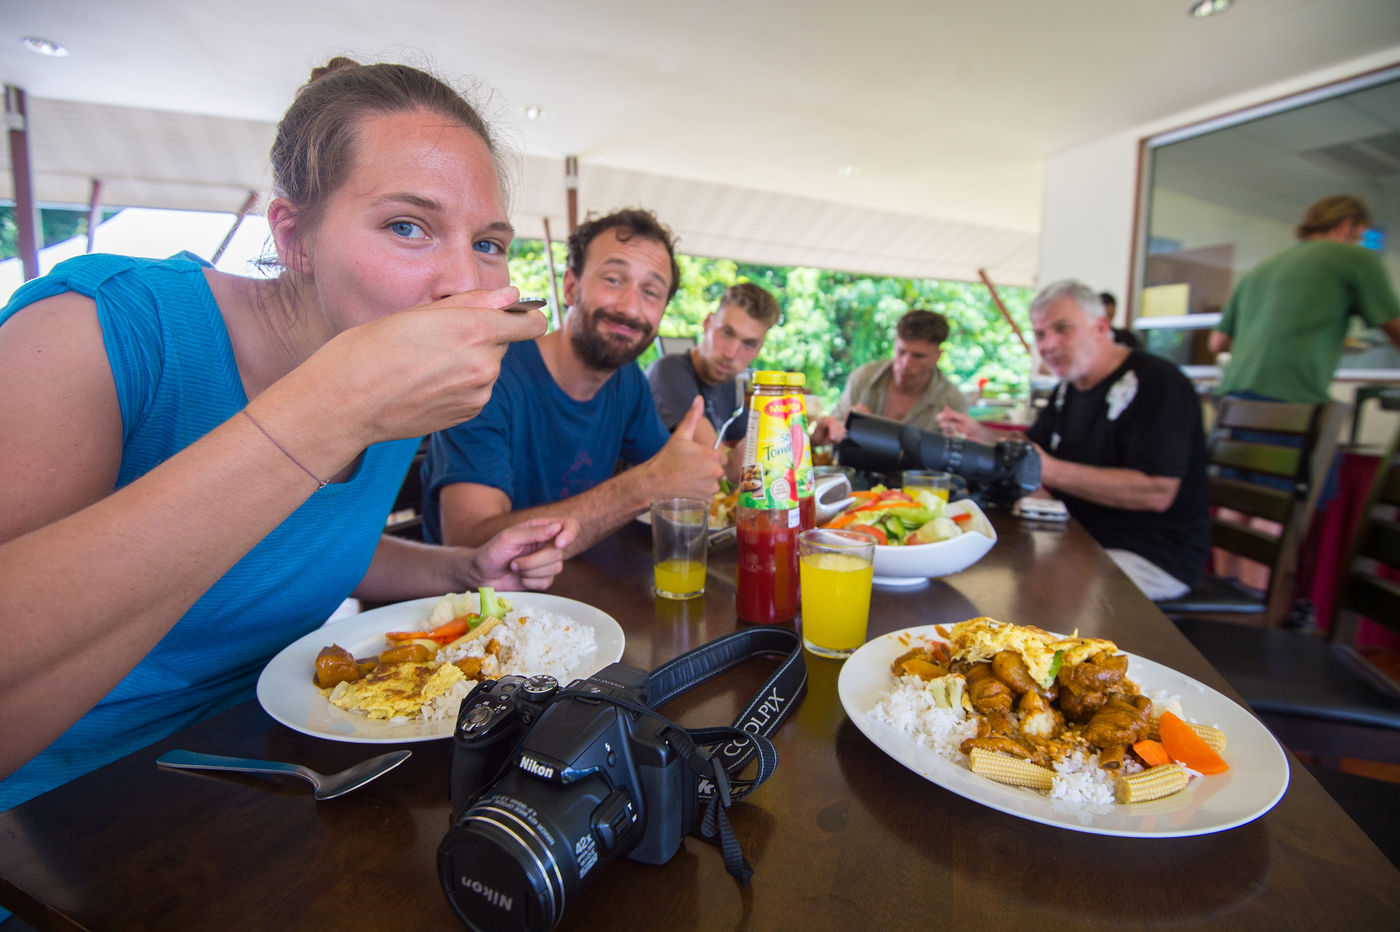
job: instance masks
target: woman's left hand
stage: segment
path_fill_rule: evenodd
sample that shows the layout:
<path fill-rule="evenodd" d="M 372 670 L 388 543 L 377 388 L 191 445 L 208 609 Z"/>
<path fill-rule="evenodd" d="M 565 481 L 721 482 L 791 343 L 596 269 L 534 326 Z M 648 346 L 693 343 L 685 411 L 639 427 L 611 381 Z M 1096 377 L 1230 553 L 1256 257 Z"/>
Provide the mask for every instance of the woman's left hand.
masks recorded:
<path fill-rule="evenodd" d="M 563 567 L 565 547 L 574 540 L 579 531 L 578 522 L 572 518 L 545 518 L 529 520 L 502 530 L 476 550 L 467 570 L 471 587 L 488 586 L 508 591 L 521 589 L 542 590 L 548 588 Z"/>

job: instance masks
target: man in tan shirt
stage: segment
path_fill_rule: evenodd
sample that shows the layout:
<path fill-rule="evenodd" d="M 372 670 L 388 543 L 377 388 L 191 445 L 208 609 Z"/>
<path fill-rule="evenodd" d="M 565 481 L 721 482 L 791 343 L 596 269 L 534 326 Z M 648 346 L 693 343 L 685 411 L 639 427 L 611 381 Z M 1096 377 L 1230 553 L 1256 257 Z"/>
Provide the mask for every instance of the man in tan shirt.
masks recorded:
<path fill-rule="evenodd" d="M 966 413 L 968 405 L 961 392 L 937 367 L 942 343 L 949 335 L 949 324 L 943 315 L 925 310 L 910 310 L 897 323 L 894 358 L 866 363 L 853 372 L 832 415 L 819 418 L 812 432 L 813 444 L 838 443 L 845 437 L 845 418 L 850 411 L 874 414 L 933 431 L 938 431 L 938 416 L 945 406 Z"/>

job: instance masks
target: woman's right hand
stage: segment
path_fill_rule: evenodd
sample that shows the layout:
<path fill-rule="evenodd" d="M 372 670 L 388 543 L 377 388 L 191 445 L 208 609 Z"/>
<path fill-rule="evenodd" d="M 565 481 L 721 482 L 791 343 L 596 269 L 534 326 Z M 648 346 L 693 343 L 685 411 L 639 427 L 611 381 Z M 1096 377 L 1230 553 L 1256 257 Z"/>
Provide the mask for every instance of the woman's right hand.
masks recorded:
<path fill-rule="evenodd" d="M 516 287 L 467 292 L 397 313 L 343 332 L 324 345 L 289 378 L 308 378 L 332 394 L 327 400 L 359 421 L 345 426 L 359 436 L 365 446 L 378 441 L 425 435 L 473 418 L 489 401 L 503 355 L 510 343 L 537 338 L 545 332 L 548 322 L 541 311 L 509 312 L 499 310 L 519 299 Z"/>

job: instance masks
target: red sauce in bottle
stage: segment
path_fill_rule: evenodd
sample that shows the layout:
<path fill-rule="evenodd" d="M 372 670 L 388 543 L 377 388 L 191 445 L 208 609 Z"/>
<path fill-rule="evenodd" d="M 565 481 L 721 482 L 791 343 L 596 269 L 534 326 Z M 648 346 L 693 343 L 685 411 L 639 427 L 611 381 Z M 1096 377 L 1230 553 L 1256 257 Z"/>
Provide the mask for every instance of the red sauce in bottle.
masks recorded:
<path fill-rule="evenodd" d="M 737 522 L 736 540 L 739 557 L 736 580 L 736 613 L 742 621 L 760 624 L 779 624 L 791 622 L 796 616 L 799 591 L 797 537 L 800 527 L 790 525 L 789 510 L 770 511 L 742 509 Z"/>

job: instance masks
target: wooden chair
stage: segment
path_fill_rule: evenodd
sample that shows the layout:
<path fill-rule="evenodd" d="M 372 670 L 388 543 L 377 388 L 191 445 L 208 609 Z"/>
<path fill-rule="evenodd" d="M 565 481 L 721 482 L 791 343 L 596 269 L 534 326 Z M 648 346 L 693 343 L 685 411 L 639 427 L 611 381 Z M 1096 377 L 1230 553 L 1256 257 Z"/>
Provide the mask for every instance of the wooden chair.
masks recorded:
<path fill-rule="evenodd" d="M 424 438 L 409 467 L 386 524 L 385 533 L 413 540 L 422 540 L 422 489 L 421 469 L 427 450 L 427 438 Z"/>
<path fill-rule="evenodd" d="M 1220 514 L 1212 515 L 1212 546 L 1270 568 L 1268 590 L 1259 591 L 1230 578 L 1208 575 L 1187 595 L 1159 603 L 1161 610 L 1176 622 L 1188 617 L 1226 619 L 1267 626 L 1280 626 L 1291 607 L 1301 545 L 1335 452 L 1337 434 L 1348 406 L 1338 402 L 1315 405 L 1231 400 L 1222 402 L 1208 445 L 1211 505 L 1246 516 L 1244 524 Z M 1265 519 L 1282 527 L 1276 535 L 1250 525 L 1249 518 Z M 1256 475 L 1281 480 L 1277 489 L 1250 481 Z"/>
<path fill-rule="evenodd" d="M 1344 756 L 1400 764 L 1400 687 L 1354 646 L 1360 617 L 1400 633 L 1400 462 L 1398 433 L 1378 469 L 1350 550 L 1331 632 L 1327 637 L 1295 630 L 1269 629 L 1200 620 L 1181 621 L 1178 626 L 1288 747 L 1317 754 L 1323 763 L 1334 763 Z"/>

